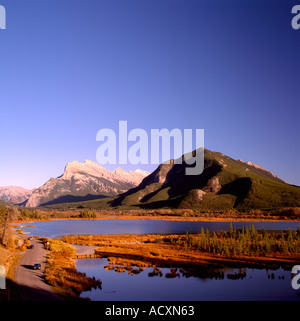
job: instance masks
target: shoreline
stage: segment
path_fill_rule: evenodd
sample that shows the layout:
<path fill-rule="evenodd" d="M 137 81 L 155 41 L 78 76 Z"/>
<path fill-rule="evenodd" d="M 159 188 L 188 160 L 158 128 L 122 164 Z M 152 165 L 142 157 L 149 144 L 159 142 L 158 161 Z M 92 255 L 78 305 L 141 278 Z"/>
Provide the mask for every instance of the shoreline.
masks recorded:
<path fill-rule="evenodd" d="M 130 215 L 104 215 L 94 218 L 70 217 L 53 218 L 45 219 L 38 219 L 18 220 L 11 222 L 10 225 L 18 225 L 24 223 L 29 223 L 50 221 L 71 220 L 136 220 L 171 221 L 196 222 L 300 222 L 300 219 L 264 218 L 251 218 L 239 217 L 241 218 L 233 217 L 210 217 L 204 216 L 194 217 L 172 216 L 163 215 L 159 216 L 143 215 L 144 216 Z"/>
<path fill-rule="evenodd" d="M 123 234 L 117 234 L 115 235 L 83 235 L 73 236 L 69 235 L 55 240 L 51 238 L 54 242 L 59 242 L 71 245 L 76 249 L 75 253 L 70 258 L 74 265 L 73 276 L 81 280 L 84 275 L 77 272 L 76 265 L 79 259 L 105 258 L 109 261 L 108 265 L 117 272 L 121 270 L 137 270 L 133 267 L 152 267 L 153 269 L 158 267 L 183 268 L 185 275 L 211 275 L 221 269 L 228 268 L 248 268 L 269 269 L 274 270 L 281 268 L 288 270 L 300 261 L 300 254 L 283 255 L 280 253 L 276 253 L 266 256 L 245 255 L 239 256 L 227 256 L 191 249 L 186 249 L 181 245 L 172 243 L 172 238 L 180 238 L 185 236 L 178 234 L 145 234 L 141 235 Z M 60 279 L 61 275 L 61 274 L 51 276 L 53 287 Z M 56 266 L 65 269 L 59 260 Z M 61 218 L 58 220 L 67 220 L 67 218 Z M 77 220 L 86 218 L 71 218 Z M 156 217 L 157 221 L 162 217 Z M 93 284 L 94 280 L 88 280 Z M 61 292 L 59 286 L 57 292 Z M 184 221 L 184 217 L 180 220 Z M 197 221 L 204 221 L 200 219 Z M 230 222 L 231 220 L 224 220 Z"/>
<path fill-rule="evenodd" d="M 235 256 L 229 257 L 212 253 L 190 250 L 186 251 L 182 246 L 172 244 L 168 241 L 169 243 L 159 242 L 168 237 L 175 237 L 176 234 L 144 234 L 140 235 L 124 234 L 118 234 L 114 235 L 90 235 L 72 236 L 70 235 L 55 239 L 62 241 L 75 247 L 76 252 L 72 259 L 75 268 L 77 260 L 88 258 L 107 258 L 111 267 L 116 268 L 121 267 L 131 269 L 136 266 L 141 267 L 164 267 L 183 268 L 187 274 L 205 274 L 210 273 L 214 270 L 230 267 L 235 268 L 244 268 L 277 269 L 281 267 L 285 269 L 289 269 L 300 261 L 300 255 L 275 255 L 264 257 L 245 255 L 239 257 Z M 142 215 L 100 215 L 95 218 L 69 217 L 52 218 L 43 220 L 35 219 L 16 221 L 10 224 L 14 226 L 24 223 L 32 223 L 42 221 L 93 220 L 150 220 L 198 222 L 300 222 L 300 220 L 244 218 L 224 217 L 219 218 L 213 217 L 183 217 L 162 215 L 158 216 Z M 52 283 L 56 284 L 61 276 L 60 274 L 57 276 L 53 276 Z M 83 246 L 80 251 L 77 250 L 75 244 Z M 182 238 L 182 234 L 176 236 Z"/>
<path fill-rule="evenodd" d="M 106 258 L 110 261 L 110 265 L 129 267 L 137 266 L 140 267 L 183 267 L 189 270 L 202 270 L 215 268 L 233 267 L 274 268 L 285 267 L 289 269 L 300 260 L 300 254 L 293 254 L 285 255 L 281 253 L 275 253 L 265 256 L 241 255 L 225 256 L 207 252 L 190 250 L 186 251 L 183 247 L 166 243 L 159 242 L 159 240 L 164 240 L 181 236 L 174 234 L 170 235 L 148 234 L 137 236 L 139 235 L 118 234 L 120 235 L 102 235 L 104 236 L 94 235 L 92 238 L 87 236 L 70 236 L 61 238 L 60 240 L 73 245 L 87 246 L 88 249 L 94 248 L 94 253 L 81 253 L 76 255 L 76 259 L 95 258 Z"/>

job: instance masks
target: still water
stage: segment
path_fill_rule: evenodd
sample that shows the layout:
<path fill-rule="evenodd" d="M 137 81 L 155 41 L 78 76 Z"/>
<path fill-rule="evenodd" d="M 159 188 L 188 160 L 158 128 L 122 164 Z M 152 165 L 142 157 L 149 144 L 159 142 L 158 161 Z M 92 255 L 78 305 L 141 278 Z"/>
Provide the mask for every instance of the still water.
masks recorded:
<path fill-rule="evenodd" d="M 39 221 L 32 223 L 23 223 L 19 225 L 26 234 L 49 237 L 52 238 L 64 235 L 69 235 L 108 234 L 179 234 L 188 232 L 191 233 L 200 233 L 202 227 L 211 231 L 221 231 L 229 229 L 229 222 L 205 222 L 201 221 L 197 222 L 177 221 L 149 220 L 120 220 L 65 220 L 43 221 Z M 299 225 L 300 227 L 300 222 L 253 222 L 253 224 L 256 229 L 274 230 L 285 230 L 289 229 L 296 230 Z M 241 229 L 244 226 L 250 226 L 252 222 L 233 222 L 233 228 Z M 30 227 L 30 225 L 35 225 L 35 227 Z"/>
<path fill-rule="evenodd" d="M 182 276 L 169 279 L 164 276 L 171 270 L 162 267 L 162 276 L 149 277 L 148 275 L 153 269 L 147 268 L 139 274 L 129 275 L 127 270 L 124 274 L 113 271 L 106 271 L 103 266 L 107 264 L 107 259 L 78 259 L 77 266 L 78 271 L 83 272 L 102 281 L 102 289 L 82 293 L 82 297 L 88 297 L 92 300 L 97 301 L 188 301 L 254 300 L 300 300 L 299 290 L 294 290 L 291 285 L 291 271 L 278 270 L 242 269 L 244 277 L 239 279 L 232 279 L 232 275 L 241 271 L 237 269 L 225 269 L 223 278 L 212 278 L 186 277 Z M 211 231 L 229 230 L 229 222 L 194 222 L 139 220 L 58 220 L 18 224 L 26 234 L 44 236 L 52 238 L 65 235 L 112 234 L 165 234 L 196 233 L 200 232 L 202 227 Z M 255 229 L 276 230 L 285 230 L 290 229 L 295 230 L 300 226 L 300 222 L 253 222 Z M 233 227 L 239 229 L 245 226 L 250 226 L 252 222 L 233 222 Z M 34 223 L 35 227 L 29 227 Z"/>
<path fill-rule="evenodd" d="M 114 271 L 104 269 L 104 265 L 108 264 L 107 259 L 80 259 L 77 263 L 77 269 L 81 272 L 85 272 L 87 276 L 94 277 L 102 281 L 102 289 L 96 289 L 82 293 L 80 297 L 89 298 L 93 301 L 221 301 L 225 300 L 229 301 L 248 300 L 255 301 L 300 300 L 300 292 L 293 289 L 291 285 L 291 272 L 280 269 L 275 270 L 255 269 L 246 268 L 242 269 L 224 269 L 224 278 L 212 278 L 186 277 L 182 276 L 170 279 L 164 276 L 171 270 L 167 268 L 161 268 L 162 276 L 149 277 L 148 273 L 154 270 L 151 268 L 147 268 L 139 274 L 130 275 L 127 271 L 123 273 L 118 273 Z M 239 273 L 244 276 L 239 279 L 234 279 L 234 275 Z"/>

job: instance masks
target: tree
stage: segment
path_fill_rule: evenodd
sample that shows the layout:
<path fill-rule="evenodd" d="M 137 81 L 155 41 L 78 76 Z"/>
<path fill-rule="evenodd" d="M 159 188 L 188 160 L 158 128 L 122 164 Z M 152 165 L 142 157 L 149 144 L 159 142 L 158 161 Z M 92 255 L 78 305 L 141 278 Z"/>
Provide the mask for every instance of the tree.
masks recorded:
<path fill-rule="evenodd" d="M 232 222 L 230 222 L 229 229 L 229 236 L 231 237 L 233 234 L 233 229 Z"/>
<path fill-rule="evenodd" d="M 9 216 L 11 208 L 11 206 L 10 204 L 8 209 L 4 202 L 3 201 L 0 205 L 0 216 L 2 231 L 1 240 L 0 240 L 2 245 L 4 245 L 5 240 L 5 236 L 7 227 L 8 219 L 9 221 Z"/>

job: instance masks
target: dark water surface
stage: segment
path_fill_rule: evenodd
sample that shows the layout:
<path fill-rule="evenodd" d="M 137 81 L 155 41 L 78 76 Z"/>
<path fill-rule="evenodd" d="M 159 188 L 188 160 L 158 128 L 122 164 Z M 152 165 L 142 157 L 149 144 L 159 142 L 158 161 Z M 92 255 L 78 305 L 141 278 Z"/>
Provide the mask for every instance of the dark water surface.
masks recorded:
<path fill-rule="evenodd" d="M 200 233 L 202 227 L 211 231 L 220 231 L 229 229 L 229 222 L 206 222 L 202 221 L 198 222 L 176 221 L 150 220 L 120 220 L 66 220 L 44 221 L 39 221 L 32 223 L 24 223 L 20 224 L 24 232 L 32 235 L 43 236 L 52 238 L 64 235 L 69 235 L 108 234 L 179 234 L 188 232 L 191 233 Z M 295 230 L 300 224 L 300 222 L 253 222 L 253 224 L 256 229 L 274 230 L 285 230 L 290 229 Z M 244 226 L 250 226 L 252 222 L 233 222 L 233 228 L 241 229 Z M 28 227 L 28 225 L 32 225 L 33 224 L 37 227 Z"/>
<path fill-rule="evenodd" d="M 148 273 L 154 270 L 151 268 L 147 268 L 139 274 L 135 275 L 129 275 L 128 271 L 121 273 L 104 269 L 104 265 L 108 264 L 107 259 L 80 259 L 77 263 L 77 269 L 81 272 L 85 272 L 88 276 L 93 277 L 102 281 L 102 289 L 96 289 L 82 293 L 81 297 L 89 298 L 93 301 L 225 301 L 231 301 L 248 300 L 254 301 L 300 300 L 300 297 L 297 296 L 300 292 L 293 289 L 291 285 L 291 272 L 280 269 L 276 270 L 254 269 L 247 268 L 241 269 L 224 269 L 224 278 L 211 278 L 185 277 L 180 274 L 180 278 L 169 279 L 165 277 L 166 273 L 170 272 L 170 268 L 161 268 L 162 276 L 149 277 Z M 239 279 L 234 279 L 234 275 L 239 273 L 245 276 Z"/>

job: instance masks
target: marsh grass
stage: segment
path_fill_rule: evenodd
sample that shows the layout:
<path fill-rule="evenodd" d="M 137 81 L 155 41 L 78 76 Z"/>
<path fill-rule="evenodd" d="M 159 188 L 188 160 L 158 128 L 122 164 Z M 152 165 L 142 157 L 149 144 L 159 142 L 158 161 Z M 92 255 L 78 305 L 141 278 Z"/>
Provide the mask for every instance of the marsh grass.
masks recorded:
<path fill-rule="evenodd" d="M 237 256 L 253 256 L 260 257 L 282 255 L 288 256 L 291 255 L 300 255 L 300 229 L 295 231 L 291 230 L 285 231 L 273 232 L 262 230 L 260 231 L 256 230 L 252 223 L 250 228 L 244 226 L 242 230 L 235 230 L 230 222 L 229 232 L 212 232 L 206 231 L 206 233 L 202 227 L 200 235 L 191 235 L 187 233 L 185 236 L 176 239 L 171 239 L 171 243 L 179 245 L 183 247 L 187 250 L 192 249 L 211 253 L 228 257 Z"/>
<path fill-rule="evenodd" d="M 49 252 L 47 256 L 47 262 L 45 272 L 45 278 L 46 282 L 55 287 L 60 294 L 69 299 L 75 299 L 79 298 L 81 292 L 90 290 L 93 288 L 101 287 L 101 281 L 87 277 L 85 273 L 78 272 L 76 268 L 75 261 L 76 252 L 75 247 L 60 240 L 48 239 L 44 238 L 43 240 L 45 245 L 49 241 Z"/>

